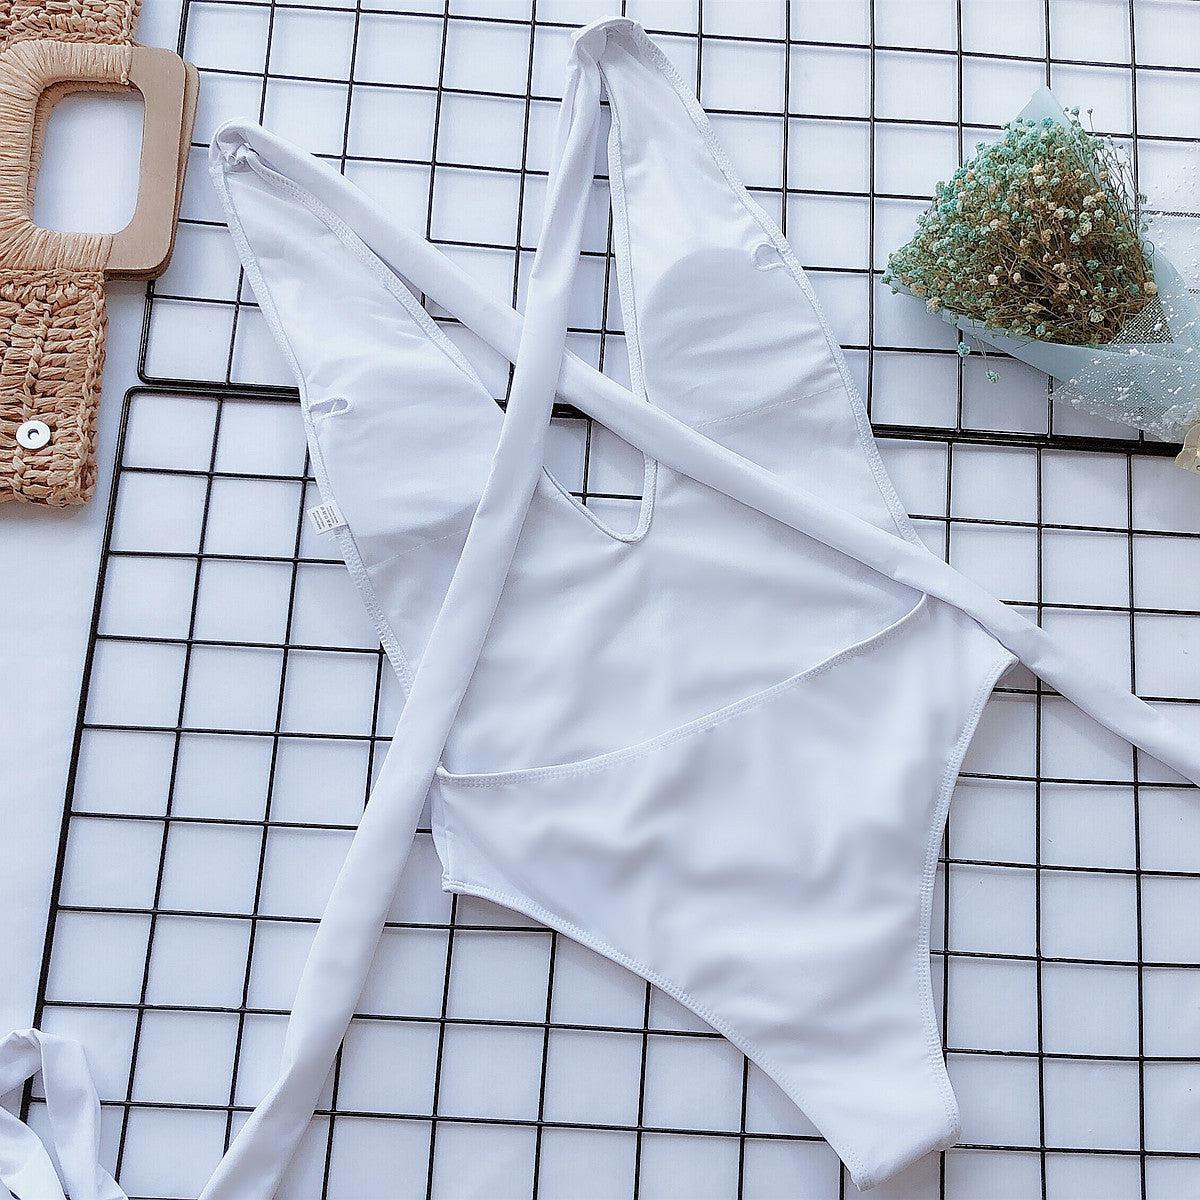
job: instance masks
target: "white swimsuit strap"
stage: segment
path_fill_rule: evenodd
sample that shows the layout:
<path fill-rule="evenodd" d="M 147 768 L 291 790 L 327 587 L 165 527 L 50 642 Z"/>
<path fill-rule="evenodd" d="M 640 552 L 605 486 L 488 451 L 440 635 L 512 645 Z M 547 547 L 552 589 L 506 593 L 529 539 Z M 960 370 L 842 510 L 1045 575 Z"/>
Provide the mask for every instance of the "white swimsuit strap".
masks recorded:
<path fill-rule="evenodd" d="M 64 1182 L 72 1200 L 126 1200 L 126 1194 L 100 1164 L 100 1105 L 84 1053 L 78 1042 L 30 1029 L 14 1031 L 0 1041 L 0 1095 L 6 1095 L 41 1073 L 51 1140 L 63 1176 L 61 1181 L 49 1154 L 36 1133 L 8 1111 L 0 1107 L 0 1184 L 20 1200 L 64 1200 Z"/>
<path fill-rule="evenodd" d="M 303 971 L 284 1040 L 282 1075 L 242 1128 L 201 1195 L 203 1200 L 264 1200 L 273 1195 L 319 1101 L 330 1067 L 355 1011 L 414 838 L 416 827 L 447 739 L 483 647 L 544 460 L 545 443 L 565 348 L 569 305 L 591 187 L 600 117 L 600 78 L 597 63 L 584 52 L 573 55 L 558 125 L 555 157 L 540 240 L 529 282 L 526 316 L 513 357 L 515 374 L 497 449 L 458 564 L 417 670 L 390 748 L 328 902 Z"/>

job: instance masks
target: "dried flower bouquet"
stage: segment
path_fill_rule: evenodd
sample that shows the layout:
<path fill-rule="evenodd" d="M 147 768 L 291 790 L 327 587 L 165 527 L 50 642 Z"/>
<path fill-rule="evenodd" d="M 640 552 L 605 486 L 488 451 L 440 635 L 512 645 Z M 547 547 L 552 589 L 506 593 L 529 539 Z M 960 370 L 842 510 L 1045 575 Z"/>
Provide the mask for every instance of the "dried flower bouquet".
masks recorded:
<path fill-rule="evenodd" d="M 913 239 L 890 257 L 883 281 L 924 301 L 928 309 L 959 329 L 1054 376 L 1071 401 L 1082 409 L 1141 428 L 1161 439 L 1181 440 L 1200 423 L 1200 327 L 1194 302 L 1174 267 L 1149 239 L 1144 195 L 1137 194 L 1128 165 L 1107 139 L 1090 132 L 1043 87 L 995 144 L 985 145 L 945 183 L 939 183 L 932 206 L 921 216 Z M 1180 463 L 1200 471 L 1200 452 L 1182 453 Z"/>

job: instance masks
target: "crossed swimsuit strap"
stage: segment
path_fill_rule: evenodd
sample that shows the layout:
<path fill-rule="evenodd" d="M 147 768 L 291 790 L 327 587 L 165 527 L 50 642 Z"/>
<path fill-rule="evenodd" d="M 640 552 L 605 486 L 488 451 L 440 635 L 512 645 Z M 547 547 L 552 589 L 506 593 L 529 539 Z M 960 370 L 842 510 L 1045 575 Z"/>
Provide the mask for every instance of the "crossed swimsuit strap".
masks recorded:
<path fill-rule="evenodd" d="M 379 209 L 326 166 L 293 151 L 264 132 L 226 128 L 214 141 L 214 174 L 245 262 L 254 261 L 223 182 L 226 160 L 245 151 L 263 177 L 288 182 L 265 166 L 248 138 L 271 159 L 287 163 L 292 183 L 337 193 L 352 223 L 384 261 L 403 266 L 403 275 L 515 364 L 514 382 L 500 440 L 458 565 L 417 671 L 386 760 L 329 900 L 302 975 L 284 1044 L 282 1074 L 245 1125 L 202 1194 L 202 1200 L 246 1200 L 271 1196 L 310 1119 L 365 982 L 437 765 L 487 636 L 543 462 L 546 433 L 556 392 L 651 458 L 921 592 L 939 598 L 972 617 L 1035 673 L 1103 725 L 1194 781 L 1200 783 L 1200 751 L 1159 711 L 1088 669 L 1038 627 L 924 548 L 786 482 L 710 439 L 565 352 L 568 304 L 591 183 L 600 101 L 599 57 L 608 26 L 622 24 L 642 43 L 642 50 L 678 81 L 658 50 L 630 22 L 610 22 L 587 31 L 576 40 L 560 117 L 554 170 L 524 318 L 482 293 L 470 278 L 427 242 L 391 224 Z M 763 219 L 764 231 L 790 266 L 798 268 L 786 241 Z M 705 130 L 704 116 L 690 92 L 678 85 L 691 118 Z M 712 149 L 734 189 L 742 190 L 721 150 Z"/>

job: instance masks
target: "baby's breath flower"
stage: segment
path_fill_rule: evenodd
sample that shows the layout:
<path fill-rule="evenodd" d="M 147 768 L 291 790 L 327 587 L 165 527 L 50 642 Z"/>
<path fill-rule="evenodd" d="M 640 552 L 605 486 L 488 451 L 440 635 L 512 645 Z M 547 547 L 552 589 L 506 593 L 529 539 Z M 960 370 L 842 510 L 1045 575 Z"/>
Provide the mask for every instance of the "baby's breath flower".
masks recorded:
<path fill-rule="evenodd" d="M 1108 141 L 1084 130 L 1076 112 L 1064 122 L 1053 118 L 1012 121 L 995 143 L 978 143 L 975 157 L 935 187 L 932 205 L 920 218 L 912 241 L 890 257 L 883 282 L 927 300 L 929 310 L 957 314 L 1010 334 L 1081 345 L 1105 345 L 1155 294 L 1151 251 L 1145 239 L 1148 220 L 1132 181 L 1132 172 Z"/>

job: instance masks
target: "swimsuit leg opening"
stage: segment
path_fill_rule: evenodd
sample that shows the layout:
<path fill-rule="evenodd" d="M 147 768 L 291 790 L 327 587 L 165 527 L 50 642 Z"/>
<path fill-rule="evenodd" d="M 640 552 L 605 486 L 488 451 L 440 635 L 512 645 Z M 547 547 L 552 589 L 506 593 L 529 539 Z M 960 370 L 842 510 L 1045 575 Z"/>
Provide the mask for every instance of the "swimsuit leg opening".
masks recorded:
<path fill-rule="evenodd" d="M 948 757 L 929 834 L 921 886 L 920 920 L 914 964 L 916 972 L 926 1033 L 928 1061 L 944 1100 L 953 1131 L 943 1144 L 929 1149 L 947 1149 L 958 1141 L 961 1130 L 959 1107 L 949 1076 L 934 998 L 930 951 L 933 898 L 940 849 L 945 833 L 956 783 L 966 755 L 975 736 L 987 702 L 999 679 L 1016 661 L 1015 655 L 1002 648 L 984 672 L 958 738 Z M 943 971 L 949 970 L 948 958 L 944 960 Z"/>

